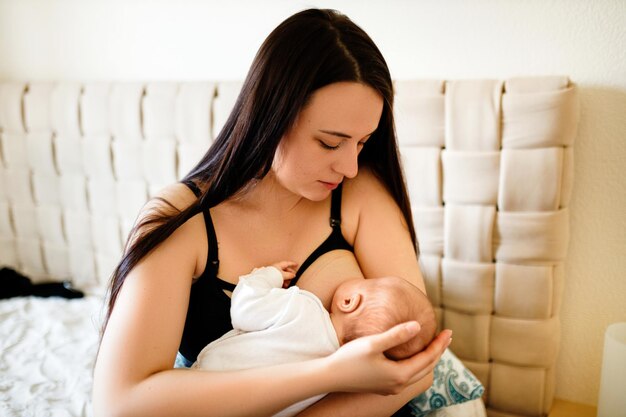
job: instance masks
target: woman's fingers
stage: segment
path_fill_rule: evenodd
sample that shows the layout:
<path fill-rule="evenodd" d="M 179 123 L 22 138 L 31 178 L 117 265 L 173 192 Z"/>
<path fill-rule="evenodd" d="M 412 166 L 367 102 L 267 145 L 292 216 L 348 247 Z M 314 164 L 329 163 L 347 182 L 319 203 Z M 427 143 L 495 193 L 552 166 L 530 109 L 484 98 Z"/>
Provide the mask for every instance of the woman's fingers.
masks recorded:
<path fill-rule="evenodd" d="M 432 371 L 449 342 L 451 334 L 451 330 L 444 330 L 432 341 L 426 349 L 407 359 L 395 361 L 386 358 L 382 353 L 387 350 L 410 339 L 418 334 L 420 327 L 417 322 L 408 322 L 396 326 L 383 333 L 363 337 L 347 343 L 329 357 L 333 360 L 332 368 L 344 379 L 339 390 L 348 392 L 363 391 L 386 395 L 399 393 L 408 386 L 424 378 Z"/>
<path fill-rule="evenodd" d="M 376 335 L 370 336 L 373 348 L 379 352 L 383 352 L 408 341 L 417 335 L 421 328 L 418 322 L 414 321 L 399 324 L 386 331 Z"/>
<path fill-rule="evenodd" d="M 451 334 L 450 330 L 441 332 L 425 350 L 405 360 L 395 361 L 386 358 L 382 353 L 390 348 L 408 341 L 419 333 L 420 327 L 417 322 L 408 322 L 396 326 L 381 334 L 366 336 L 350 342 L 344 345 L 329 357 L 333 363 L 332 368 L 341 377 L 339 382 L 339 391 L 355 392 L 370 392 L 382 395 L 397 394 L 413 383 L 422 379 L 430 373 L 436 364 L 448 343 Z"/>
<path fill-rule="evenodd" d="M 414 373 L 410 380 L 410 384 L 420 380 L 433 370 L 445 350 L 450 345 L 452 332 L 451 330 L 446 329 L 439 333 L 431 342 L 428 347 L 410 358 L 405 359 L 400 362 Z"/>

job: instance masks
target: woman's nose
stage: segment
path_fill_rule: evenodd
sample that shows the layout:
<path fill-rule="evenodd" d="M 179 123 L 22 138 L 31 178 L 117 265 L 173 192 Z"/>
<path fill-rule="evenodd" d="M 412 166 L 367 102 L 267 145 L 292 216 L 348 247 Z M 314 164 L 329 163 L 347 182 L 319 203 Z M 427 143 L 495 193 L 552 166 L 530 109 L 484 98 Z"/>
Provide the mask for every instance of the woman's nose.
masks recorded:
<path fill-rule="evenodd" d="M 341 151 L 338 160 L 335 161 L 334 167 L 333 167 L 335 171 L 348 178 L 353 178 L 357 175 L 358 171 L 358 158 L 359 150 L 358 146 L 345 146 Z"/>

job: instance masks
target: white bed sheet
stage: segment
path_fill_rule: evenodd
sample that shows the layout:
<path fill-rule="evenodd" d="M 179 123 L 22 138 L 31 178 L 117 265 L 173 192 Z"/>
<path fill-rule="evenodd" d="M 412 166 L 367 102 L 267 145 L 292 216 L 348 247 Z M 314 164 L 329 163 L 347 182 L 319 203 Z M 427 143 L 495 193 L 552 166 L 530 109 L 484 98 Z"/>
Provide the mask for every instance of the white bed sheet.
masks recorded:
<path fill-rule="evenodd" d="M 25 297 L 0 301 L 0 417 L 87 417 L 92 415 L 91 393 L 93 366 L 98 344 L 100 323 L 103 310 L 102 297 L 88 296 L 82 299 L 43 298 Z"/>

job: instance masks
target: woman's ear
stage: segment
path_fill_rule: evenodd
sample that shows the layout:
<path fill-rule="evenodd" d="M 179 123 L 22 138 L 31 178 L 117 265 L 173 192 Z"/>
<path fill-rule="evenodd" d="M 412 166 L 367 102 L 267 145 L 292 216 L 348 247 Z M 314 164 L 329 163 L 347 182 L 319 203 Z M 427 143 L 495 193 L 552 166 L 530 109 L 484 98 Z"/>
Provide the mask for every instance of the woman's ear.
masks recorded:
<path fill-rule="evenodd" d="M 361 303 L 362 297 L 360 293 L 355 292 L 348 296 L 342 297 L 338 299 L 337 303 L 337 307 L 341 312 L 346 313 L 351 313 L 357 309 Z"/>

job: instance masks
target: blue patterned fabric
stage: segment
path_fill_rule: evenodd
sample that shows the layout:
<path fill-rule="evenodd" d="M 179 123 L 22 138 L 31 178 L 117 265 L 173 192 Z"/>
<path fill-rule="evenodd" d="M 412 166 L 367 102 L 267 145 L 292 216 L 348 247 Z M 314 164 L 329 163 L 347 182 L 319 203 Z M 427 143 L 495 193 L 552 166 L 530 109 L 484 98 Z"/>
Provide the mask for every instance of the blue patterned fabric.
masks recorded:
<path fill-rule="evenodd" d="M 426 416 L 430 412 L 443 407 L 461 403 L 481 397 L 485 389 L 480 382 L 449 349 L 446 349 L 439 362 L 434 369 L 434 379 L 433 384 L 428 390 L 411 400 L 408 405 L 413 416 L 419 417 Z"/>
<path fill-rule="evenodd" d="M 175 361 L 174 368 L 188 368 L 192 366 L 193 362 L 192 362 L 188 360 L 179 352 L 177 352 L 177 355 Z"/>

